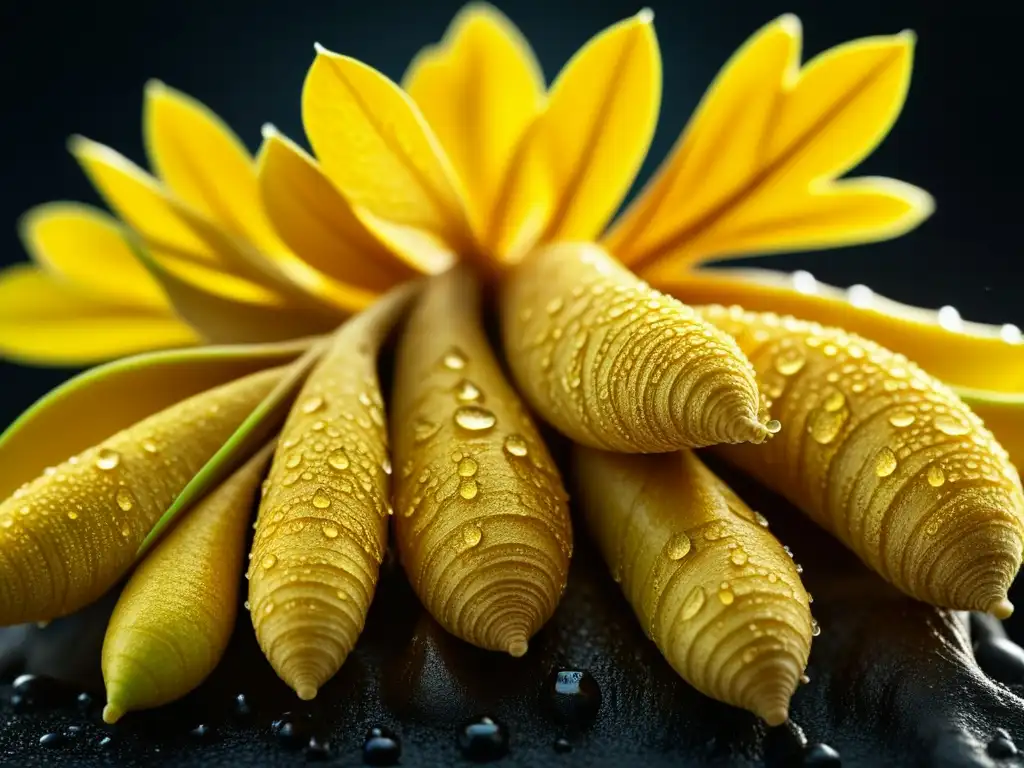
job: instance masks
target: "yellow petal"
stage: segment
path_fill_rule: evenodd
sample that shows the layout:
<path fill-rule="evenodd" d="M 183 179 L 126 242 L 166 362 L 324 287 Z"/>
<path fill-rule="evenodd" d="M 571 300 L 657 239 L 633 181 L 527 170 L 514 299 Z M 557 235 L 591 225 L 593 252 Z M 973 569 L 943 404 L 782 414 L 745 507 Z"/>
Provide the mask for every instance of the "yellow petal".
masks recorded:
<path fill-rule="evenodd" d="M 372 217 L 425 231 L 447 245 L 452 253 L 468 249 L 471 239 L 460 186 L 446 155 L 413 101 L 396 85 L 374 69 L 351 58 L 319 49 L 307 76 L 302 95 L 303 120 L 308 137 L 327 177 L 353 205 L 358 216 L 364 208 Z M 423 272 L 434 272 L 448 264 L 439 262 L 437 254 L 404 253 L 405 258 L 420 265 Z"/>
<path fill-rule="evenodd" d="M 311 342 L 295 341 L 272 345 L 240 345 L 228 347 L 198 347 L 149 353 L 121 359 L 82 373 L 48 393 L 27 410 L 0 435 L 0 498 L 6 498 L 21 484 L 41 474 L 46 467 L 52 466 L 151 415 L 196 394 L 267 368 L 281 365 L 299 356 Z"/>
<path fill-rule="evenodd" d="M 119 598 L 107 629 L 102 650 L 102 670 L 108 700 L 102 715 L 107 723 L 115 723 L 125 712 L 159 706 L 177 700 L 198 686 L 218 665 L 234 629 L 247 523 L 252 514 L 252 503 L 273 448 L 269 445 L 215 490 L 169 534 L 132 575 Z"/>
<path fill-rule="evenodd" d="M 294 143 L 271 126 L 264 126 L 264 140 L 257 161 L 262 200 L 271 220 L 283 239 L 301 259 L 324 274 L 343 283 L 373 291 L 381 291 L 418 274 L 416 267 L 397 258 L 374 237 L 354 213 L 348 201 L 337 192 L 312 158 Z"/>
<path fill-rule="evenodd" d="M 61 280 L 27 264 L 20 264 L 0 272 L 0 356 L 32 364 L 83 365 L 151 349 L 185 346 L 197 343 L 198 338 L 194 331 L 170 311 L 112 302 L 81 292 Z"/>
<path fill-rule="evenodd" d="M 0 505 L 0 625 L 50 619 L 71 613 L 98 598 L 124 574 L 135 558 L 137 547 L 172 500 L 280 379 L 283 371 L 273 368 L 199 394 L 159 412 L 71 458 L 20 489 Z M 149 442 L 158 447 L 156 451 L 146 449 Z"/>
<path fill-rule="evenodd" d="M 105 213 L 82 204 L 56 202 L 41 205 L 29 211 L 20 221 L 21 237 L 33 259 L 46 269 L 71 283 L 75 288 L 98 298 L 105 298 L 120 304 L 137 304 L 141 307 L 168 309 L 169 304 L 159 285 L 140 262 L 124 240 L 120 225 Z"/>
<path fill-rule="evenodd" d="M 543 238 L 588 240 L 598 235 L 625 196 L 647 152 L 656 124 L 661 95 L 661 61 L 650 10 L 646 10 L 609 28 L 591 39 L 564 68 L 552 87 L 547 109 L 529 136 L 529 153 L 543 158 L 551 187 L 551 205 Z M 521 176 L 510 183 L 526 183 L 530 164 L 523 162 Z"/>
<path fill-rule="evenodd" d="M 526 39 L 506 17 L 490 5 L 475 3 L 465 7 L 454 19 L 439 45 L 427 47 L 416 56 L 405 76 L 403 86 L 419 107 L 450 159 L 464 186 L 470 216 L 477 233 L 489 231 L 491 215 L 517 144 L 543 104 L 544 82 L 540 68 Z"/>
<path fill-rule="evenodd" d="M 1007 452 L 1018 472 L 1024 471 L 1024 393 L 1003 393 L 957 387 L 953 390 L 980 418 Z"/>
<path fill-rule="evenodd" d="M 752 311 L 771 311 L 842 328 L 862 335 L 910 358 L 933 376 L 951 385 L 1010 393 L 1024 391 L 1024 349 L 1019 330 L 1012 326 L 996 326 L 965 322 L 928 310 L 902 304 L 875 294 L 863 285 L 845 291 L 816 281 L 807 273 L 788 274 L 761 269 L 700 269 L 654 283 L 657 287 L 692 305 L 712 303 L 741 306 Z"/>
<path fill-rule="evenodd" d="M 861 161 L 886 136 L 902 107 L 909 81 L 913 42 L 911 33 L 862 39 L 831 49 L 799 69 L 801 30 L 797 18 L 786 14 L 757 32 L 732 58 L 715 81 L 669 159 L 609 235 L 606 245 L 626 263 L 643 272 L 663 260 L 677 266 L 713 257 L 780 248 L 810 248 L 897 235 L 926 217 L 932 208 L 929 196 L 907 185 L 882 189 L 892 203 L 865 209 L 862 196 L 835 194 L 830 182 Z M 783 237 L 767 221 L 798 222 L 824 215 L 832 222 L 812 237 Z M 832 195 L 822 211 L 816 195 Z M 843 216 L 839 209 L 845 205 L 855 209 Z"/>
<path fill-rule="evenodd" d="M 263 211 L 253 159 L 239 139 L 221 119 L 200 102 L 157 81 L 150 81 L 146 86 L 143 126 L 150 163 L 156 174 L 173 194 L 195 210 L 239 237 L 249 240 L 258 248 L 272 254 L 284 249 Z"/>
<path fill-rule="evenodd" d="M 304 700 L 313 698 L 319 688 L 337 672 L 354 645 L 365 621 L 387 544 L 390 477 L 383 399 L 377 374 L 379 349 L 411 296 L 414 286 L 408 285 L 394 291 L 338 329 L 320 363 L 312 370 L 282 430 L 256 524 L 251 554 L 249 593 L 250 610 L 258 641 L 274 670 Z"/>

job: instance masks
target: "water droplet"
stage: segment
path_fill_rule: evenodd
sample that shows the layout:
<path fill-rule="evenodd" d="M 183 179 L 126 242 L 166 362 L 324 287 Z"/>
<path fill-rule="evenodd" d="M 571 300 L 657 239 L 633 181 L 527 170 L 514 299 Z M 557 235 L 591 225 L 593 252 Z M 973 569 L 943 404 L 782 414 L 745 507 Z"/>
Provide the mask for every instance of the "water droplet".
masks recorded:
<path fill-rule="evenodd" d="M 381 463 L 381 470 L 387 475 L 391 475 L 393 470 L 391 461 L 389 457 L 385 457 Z"/>
<path fill-rule="evenodd" d="M 459 462 L 457 469 L 458 475 L 464 478 L 468 478 L 472 477 L 477 473 L 478 465 L 474 459 L 466 457 Z"/>
<path fill-rule="evenodd" d="M 586 727 L 596 720 L 602 701 L 602 693 L 594 676 L 585 670 L 571 669 L 560 669 L 550 673 L 545 686 L 545 702 L 550 714 L 562 724 L 577 727 Z"/>
<path fill-rule="evenodd" d="M 946 330 L 955 332 L 963 330 L 963 322 L 960 314 L 954 306 L 944 305 L 937 312 L 936 318 L 939 325 Z"/>
<path fill-rule="evenodd" d="M 474 480 L 471 479 L 461 483 L 459 490 L 460 495 L 463 499 L 470 500 L 474 499 L 478 494 L 479 490 L 478 483 Z"/>
<path fill-rule="evenodd" d="M 806 362 L 806 356 L 800 348 L 795 346 L 784 349 L 775 357 L 774 364 L 775 370 L 784 376 L 790 376 L 795 374 L 801 370 Z"/>
<path fill-rule="evenodd" d="M 347 469 L 350 465 L 350 461 L 347 454 L 342 450 L 338 450 L 329 454 L 327 460 L 329 465 L 333 468 L 340 471 Z"/>
<path fill-rule="evenodd" d="M 129 489 L 125 487 L 120 487 L 116 493 L 116 502 L 119 508 L 123 511 L 129 511 L 134 507 L 135 499 L 133 495 Z"/>
<path fill-rule="evenodd" d="M 123 538 L 127 538 L 131 535 L 131 528 L 126 524 L 122 526 L 120 532 Z"/>
<path fill-rule="evenodd" d="M 916 418 L 914 414 L 908 411 L 898 411 L 889 416 L 889 421 L 891 425 L 898 428 L 902 428 L 910 426 L 915 422 Z"/>
<path fill-rule="evenodd" d="M 61 746 L 67 741 L 66 737 L 61 734 L 55 733 L 45 733 L 39 740 L 39 745 L 45 747 L 51 748 Z"/>
<path fill-rule="evenodd" d="M 322 529 L 324 536 L 330 539 L 335 539 L 339 535 L 339 531 L 336 527 L 329 525 L 325 525 Z"/>
<path fill-rule="evenodd" d="M 928 468 L 927 475 L 927 480 L 930 486 L 937 488 L 942 486 L 946 480 L 945 474 L 941 467 L 937 464 L 933 464 Z"/>
<path fill-rule="evenodd" d="M 782 425 L 780 421 L 776 419 L 772 419 L 766 422 L 765 422 L 764 426 L 767 432 L 772 435 L 777 434 L 781 431 Z"/>
<path fill-rule="evenodd" d="M 565 754 L 572 752 L 573 746 L 571 742 L 565 737 L 558 737 L 553 744 L 553 748 L 556 753 Z"/>
<path fill-rule="evenodd" d="M 691 540 L 685 533 L 680 532 L 673 535 L 668 541 L 665 547 L 665 554 L 668 559 L 672 561 L 678 561 L 685 557 L 691 550 Z"/>
<path fill-rule="evenodd" d="M 874 298 L 874 293 L 868 286 L 861 284 L 856 284 L 851 286 L 847 289 L 846 296 L 847 300 L 851 305 L 862 308 L 870 306 Z"/>
<path fill-rule="evenodd" d="M 716 541 L 724 537 L 724 532 L 720 524 L 716 523 L 710 523 L 705 529 L 702 536 L 708 541 Z"/>
<path fill-rule="evenodd" d="M 278 560 L 276 556 L 272 554 L 268 554 L 262 559 L 261 564 L 264 569 L 268 570 L 273 568 L 277 564 Z"/>
<path fill-rule="evenodd" d="M 461 407 L 456 410 L 454 419 L 457 425 L 465 430 L 479 432 L 485 431 L 491 429 L 495 425 L 497 420 L 495 415 L 484 407 L 470 405 Z"/>
<path fill-rule="evenodd" d="M 440 424 L 425 419 L 419 418 L 413 423 L 414 442 L 419 443 L 425 442 L 435 435 L 440 429 Z"/>
<path fill-rule="evenodd" d="M 150 453 L 157 453 L 159 449 L 157 445 L 151 440 L 147 439 L 142 442 L 142 447 L 145 452 Z"/>
<path fill-rule="evenodd" d="M 363 752 L 363 764 L 374 766 L 390 766 L 398 764 L 401 756 L 401 745 L 397 734 L 385 727 L 376 726 L 369 729 L 364 739 Z"/>
<path fill-rule="evenodd" d="M 480 389 L 472 382 L 467 379 L 462 379 L 455 387 L 455 398 L 461 402 L 483 401 L 483 395 Z"/>
<path fill-rule="evenodd" d="M 791 276 L 793 287 L 796 291 L 806 294 L 813 294 L 817 292 L 818 288 L 818 282 L 810 272 L 802 270 L 794 271 Z"/>
<path fill-rule="evenodd" d="M 119 465 L 120 459 L 120 454 L 112 449 L 104 448 L 98 452 L 95 463 L 98 468 L 105 471 L 113 470 Z"/>
<path fill-rule="evenodd" d="M 823 409 L 813 411 L 809 420 L 808 429 L 813 439 L 819 444 L 826 445 L 830 443 L 837 437 L 848 417 L 848 410 L 831 411 Z"/>
<path fill-rule="evenodd" d="M 460 751 L 466 759 L 477 762 L 486 762 L 500 759 L 506 755 L 508 751 L 509 738 L 507 730 L 503 724 L 487 716 L 482 716 L 463 724 L 458 733 L 458 743 Z"/>
<path fill-rule="evenodd" d="M 825 411 L 832 413 L 841 410 L 845 404 L 846 399 L 842 392 L 834 390 L 823 399 L 822 406 Z"/>
<path fill-rule="evenodd" d="M 1000 338 L 1007 343 L 1016 344 L 1024 342 L 1024 335 L 1018 326 L 1011 324 L 1004 324 L 1000 329 Z"/>
<path fill-rule="evenodd" d="M 812 619 L 811 624 L 811 633 L 813 637 L 818 637 L 821 633 L 821 629 L 819 624 L 816 619 Z"/>
<path fill-rule="evenodd" d="M 73 520 L 77 520 L 79 516 L 77 512 L 71 511 L 70 510 L 67 514 L 68 519 Z"/>
<path fill-rule="evenodd" d="M 285 463 L 286 468 L 293 469 L 297 467 L 302 462 L 303 458 L 301 452 L 295 452 L 288 457 Z"/>
<path fill-rule="evenodd" d="M 525 457 L 528 453 L 528 445 L 526 441 L 521 435 L 515 434 L 508 435 L 504 442 L 504 449 L 510 454 L 517 457 Z"/>
<path fill-rule="evenodd" d="M 883 447 L 877 454 L 875 465 L 875 472 L 878 477 L 886 477 L 892 474 L 898 466 L 897 457 L 890 447 Z"/>
<path fill-rule="evenodd" d="M 741 566 L 747 563 L 748 559 L 747 553 L 741 549 L 737 549 L 732 553 L 731 558 L 732 563 L 738 566 Z"/>
<path fill-rule="evenodd" d="M 735 599 L 734 593 L 725 584 L 719 591 L 718 595 L 719 599 L 723 605 L 731 605 Z"/>
<path fill-rule="evenodd" d="M 312 500 L 313 506 L 319 509 L 325 509 L 330 507 L 332 502 L 330 497 L 321 489 L 318 489 L 314 494 Z"/>
<path fill-rule="evenodd" d="M 950 436 L 961 436 L 970 432 L 970 427 L 947 415 L 939 415 L 934 420 L 934 426 L 943 433 Z"/>
<path fill-rule="evenodd" d="M 301 411 L 305 414 L 311 414 L 316 412 L 323 408 L 325 404 L 324 397 L 317 395 L 308 397 L 304 400 L 301 406 Z"/>
<path fill-rule="evenodd" d="M 266 616 L 272 613 L 276 607 L 274 602 L 269 601 L 264 605 L 263 612 Z"/>
<path fill-rule="evenodd" d="M 8 516 L 4 517 L 2 521 L 0 521 L 0 526 L 6 529 L 13 527 L 13 519 Z"/>
<path fill-rule="evenodd" d="M 442 361 L 444 367 L 450 370 L 462 370 L 467 365 L 467 359 L 464 353 L 457 347 L 452 346 L 443 356 Z"/>
<path fill-rule="evenodd" d="M 702 586 L 697 586 L 693 588 L 684 601 L 681 611 L 681 618 L 684 620 L 692 619 L 701 610 L 705 603 L 705 592 Z"/>

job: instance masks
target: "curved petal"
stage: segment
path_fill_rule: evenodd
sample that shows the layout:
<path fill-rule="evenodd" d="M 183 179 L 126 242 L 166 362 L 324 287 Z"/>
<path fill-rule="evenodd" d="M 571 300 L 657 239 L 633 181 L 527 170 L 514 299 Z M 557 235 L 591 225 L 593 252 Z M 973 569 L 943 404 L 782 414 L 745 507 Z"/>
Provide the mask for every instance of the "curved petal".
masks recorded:
<path fill-rule="evenodd" d="M 257 158 L 257 165 L 261 196 L 271 221 L 283 239 L 301 259 L 324 274 L 343 283 L 373 291 L 381 291 L 420 273 L 418 269 L 398 258 L 375 237 L 353 212 L 350 204 L 331 184 L 314 160 L 292 141 L 269 125 L 264 127 L 264 140 Z"/>
<path fill-rule="evenodd" d="M 913 45 L 912 33 L 862 39 L 833 48 L 799 69 L 801 30 L 797 17 L 786 14 L 757 32 L 722 70 L 661 171 L 610 233 L 606 245 L 634 269 L 644 270 L 660 261 L 684 264 L 741 251 L 763 250 L 758 240 L 749 236 L 752 223 L 767 219 L 766 208 L 774 209 L 773 218 L 810 219 L 820 214 L 814 197 L 833 192 L 828 182 L 860 162 L 885 137 L 902 108 L 909 82 Z M 871 240 L 882 236 L 893 215 L 883 206 L 877 226 L 870 227 L 853 211 L 851 232 L 840 231 L 850 224 L 832 210 L 833 228 L 826 241 L 833 245 L 858 239 L 863 230 Z M 903 203 L 913 209 L 908 219 L 916 223 L 931 211 L 930 197 L 912 188 Z M 795 239 L 791 247 L 814 247 L 822 243 L 821 235 L 802 244 Z M 862 201 L 855 196 L 847 201 L 856 208 Z M 831 204 L 848 202 L 834 197 Z"/>
<path fill-rule="evenodd" d="M 745 269 L 701 269 L 657 282 L 655 286 L 690 304 L 735 304 L 749 310 L 775 312 L 838 327 L 859 334 L 908 357 L 932 375 L 951 385 L 1005 392 L 1024 391 L 1024 345 L 1015 326 L 993 326 L 959 321 L 955 311 L 936 312 L 899 303 L 875 294 L 865 286 L 856 286 L 846 291 L 817 282 L 806 272 L 791 275 L 769 270 Z"/>
<path fill-rule="evenodd" d="M 589 240 L 598 234 L 624 198 L 647 152 L 656 124 L 661 95 L 661 59 L 649 9 L 594 36 L 566 65 L 552 87 L 547 108 L 529 134 L 527 152 L 542 157 L 549 177 L 551 199 L 543 239 Z M 527 161 L 514 164 L 510 186 L 527 185 L 532 165 Z"/>
<path fill-rule="evenodd" d="M 81 293 L 58 279 L 27 264 L 20 264 L 0 272 L 0 356 L 32 364 L 83 365 L 152 349 L 193 345 L 198 341 L 196 333 L 170 311 L 115 303 Z"/>
<path fill-rule="evenodd" d="M 283 250 L 283 245 L 274 232 L 263 210 L 259 193 L 255 164 L 241 141 L 219 117 L 198 101 L 157 81 L 150 81 L 146 86 L 143 126 L 150 163 L 157 175 L 175 195 L 194 209 L 270 255 Z"/>
<path fill-rule="evenodd" d="M 1008 454 L 1018 473 L 1024 472 L 1024 392 L 1004 393 L 958 387 L 953 390 L 982 420 Z"/>
<path fill-rule="evenodd" d="M 42 474 L 44 470 L 159 411 L 198 393 L 261 370 L 281 365 L 300 355 L 311 342 L 307 340 L 270 345 L 209 346 L 155 352 L 124 358 L 84 372 L 51 391 L 27 410 L 0 435 L 0 498 L 6 498 L 22 483 Z"/>
<path fill-rule="evenodd" d="M 488 4 L 474 3 L 463 8 L 451 23 L 441 43 L 422 50 L 411 63 L 402 85 L 419 107 L 449 157 L 465 188 L 470 217 L 478 234 L 489 231 L 492 213 L 516 147 L 524 133 L 543 105 L 545 89 L 543 75 L 528 42 L 514 25 L 498 10 Z"/>
<path fill-rule="evenodd" d="M 446 156 L 416 105 L 400 88 L 377 71 L 360 62 L 318 47 L 316 58 L 308 73 L 302 93 L 302 114 L 307 135 L 327 177 L 353 205 L 358 216 L 362 209 L 379 219 L 427 231 L 454 252 L 468 251 L 472 240 L 466 218 L 462 190 Z M 423 272 L 433 272 L 447 264 L 438 265 L 436 254 L 404 253 L 412 263 L 421 263 Z"/>
<path fill-rule="evenodd" d="M 84 293 L 112 300 L 121 304 L 132 304 L 155 309 L 169 309 L 169 304 L 159 285 L 137 259 L 131 248 L 125 243 L 120 225 L 105 213 L 85 205 L 69 202 L 52 202 L 35 207 L 24 215 L 19 224 L 20 237 L 35 262 L 66 280 Z"/>

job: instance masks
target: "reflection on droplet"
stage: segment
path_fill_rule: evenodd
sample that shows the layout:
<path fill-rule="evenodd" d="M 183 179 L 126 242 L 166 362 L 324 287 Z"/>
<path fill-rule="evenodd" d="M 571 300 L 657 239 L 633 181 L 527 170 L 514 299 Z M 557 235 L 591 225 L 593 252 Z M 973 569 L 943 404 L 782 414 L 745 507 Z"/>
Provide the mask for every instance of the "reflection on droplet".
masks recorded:
<path fill-rule="evenodd" d="M 315 492 L 312 500 L 313 506 L 319 509 L 325 509 L 331 506 L 331 498 L 321 489 L 319 489 Z"/>
<path fill-rule="evenodd" d="M 462 370 L 467 365 L 467 359 L 464 353 L 457 347 L 452 346 L 445 354 L 442 359 L 443 366 L 451 370 Z"/>
<path fill-rule="evenodd" d="M 120 456 L 118 452 L 108 448 L 103 448 L 98 452 L 95 463 L 98 468 L 105 471 L 112 470 L 117 467 L 120 461 Z"/>
<path fill-rule="evenodd" d="M 79 517 L 77 513 L 73 511 L 69 511 L 67 514 L 68 519 L 72 520 L 76 520 Z"/>
<path fill-rule="evenodd" d="M 262 559 L 261 564 L 263 568 L 268 570 L 273 568 L 277 564 L 278 560 L 276 556 L 272 554 L 268 554 Z"/>
<path fill-rule="evenodd" d="M 341 449 L 330 454 L 327 459 L 329 465 L 333 468 L 340 471 L 347 469 L 350 465 L 350 461 L 347 454 Z"/>
<path fill-rule="evenodd" d="M 511 434 L 505 439 L 504 446 L 505 450 L 511 455 L 519 457 L 525 457 L 528 453 L 528 446 L 526 440 L 521 436 L 517 434 Z"/>
<path fill-rule="evenodd" d="M 764 515 L 759 512 L 754 513 L 757 523 L 764 528 L 769 528 L 769 521 Z"/>
<path fill-rule="evenodd" d="M 338 538 L 339 532 L 337 528 L 331 525 L 324 525 L 322 529 L 324 536 L 330 539 Z"/>
<path fill-rule="evenodd" d="M 468 478 L 472 477 L 477 473 L 478 465 L 474 459 L 466 457 L 459 462 L 457 469 L 458 475 L 464 478 Z"/>
<path fill-rule="evenodd" d="M 875 464 L 875 472 L 878 477 L 886 477 L 892 474 L 898 466 L 897 457 L 890 447 L 883 447 L 878 453 Z"/>
<path fill-rule="evenodd" d="M 848 417 L 848 411 L 844 410 L 836 411 L 828 411 L 823 408 L 813 411 L 809 420 L 808 429 L 813 439 L 819 444 L 826 445 L 832 442 L 840 432 Z"/>
<path fill-rule="evenodd" d="M 147 439 L 142 442 L 142 447 L 145 452 L 150 453 L 157 453 L 159 449 L 157 445 L 151 440 Z"/>
<path fill-rule="evenodd" d="M 488 409 L 478 406 L 469 405 L 460 407 L 456 410 L 454 418 L 457 425 L 462 428 L 471 431 L 485 431 L 491 429 L 495 425 L 497 420 L 495 415 Z"/>
<path fill-rule="evenodd" d="M 312 414 L 323 408 L 325 402 L 322 396 L 316 395 L 304 400 L 301 406 L 301 411 L 306 414 Z"/>
<path fill-rule="evenodd" d="M 946 480 L 945 474 L 941 467 L 937 464 L 933 464 L 928 468 L 927 475 L 927 480 L 930 486 L 938 488 L 942 486 Z"/>
<path fill-rule="evenodd" d="M 1007 343 L 1020 343 L 1024 342 L 1024 335 L 1019 327 L 1013 324 L 1004 324 L 1000 329 L 1000 338 Z"/>
<path fill-rule="evenodd" d="M 777 355 L 774 361 L 775 370 L 784 376 L 790 376 L 795 374 L 801 370 L 806 362 L 806 356 L 800 348 L 794 346 L 783 350 Z"/>
<path fill-rule="evenodd" d="M 799 270 L 792 273 L 791 277 L 793 286 L 796 291 L 806 294 L 813 294 L 817 292 L 818 286 L 818 282 L 810 272 L 803 270 Z"/>
<path fill-rule="evenodd" d="M 777 434 L 781 431 L 782 425 L 780 421 L 776 419 L 772 419 L 766 422 L 765 422 L 764 426 L 767 432 L 772 435 Z"/>
<path fill-rule="evenodd" d="M 696 586 L 691 591 L 684 601 L 681 611 L 681 618 L 684 620 L 691 620 L 701 609 L 705 603 L 705 592 L 702 586 Z"/>
<path fill-rule="evenodd" d="M 841 410 L 845 404 L 846 399 L 842 392 L 834 390 L 825 397 L 822 403 L 822 407 L 829 412 L 835 412 Z"/>
<path fill-rule="evenodd" d="M 719 591 L 718 595 L 720 602 L 724 605 L 731 605 L 735 599 L 735 595 L 727 585 L 724 585 Z"/>
<path fill-rule="evenodd" d="M 736 549 L 731 556 L 732 563 L 739 566 L 746 564 L 748 560 L 748 555 L 743 549 Z"/>
<path fill-rule="evenodd" d="M 472 382 L 467 379 L 462 379 L 455 387 L 454 391 L 456 399 L 462 402 L 469 402 L 480 401 L 484 398 L 481 390 Z"/>
<path fill-rule="evenodd" d="M 847 289 L 846 296 L 847 300 L 851 305 L 862 308 L 870 306 L 874 299 L 874 293 L 868 286 L 861 284 L 856 284 L 851 286 Z"/>
<path fill-rule="evenodd" d="M 125 487 L 118 488 L 116 495 L 116 502 L 120 509 L 124 511 L 130 511 L 133 507 L 135 503 L 135 498 L 129 489 Z"/>
<path fill-rule="evenodd" d="M 813 637 L 818 637 L 821 633 L 820 624 L 814 619 L 812 619 L 811 626 L 811 633 Z"/>
<path fill-rule="evenodd" d="M 474 524 L 466 526 L 463 530 L 462 535 L 463 541 L 467 547 L 475 547 L 482 541 L 482 531 L 480 527 Z"/>
<path fill-rule="evenodd" d="M 685 557 L 691 550 L 691 540 L 685 533 L 680 532 L 673 535 L 668 541 L 665 548 L 665 554 L 668 559 L 672 561 L 678 561 Z"/>
<path fill-rule="evenodd" d="M 417 418 L 413 424 L 414 442 L 419 443 L 424 442 L 434 436 L 440 430 L 440 424 L 421 418 Z"/>
<path fill-rule="evenodd" d="M 461 497 L 467 500 L 472 500 L 478 495 L 479 489 L 478 483 L 474 480 L 470 479 L 460 484 L 459 492 Z"/>
<path fill-rule="evenodd" d="M 903 428 L 911 425 L 915 422 L 916 418 L 914 414 L 908 411 L 898 411 L 889 416 L 889 421 L 892 426 L 899 428 Z"/>
<path fill-rule="evenodd" d="M 934 420 L 934 426 L 943 433 L 950 436 L 961 436 L 966 434 L 971 430 L 968 426 L 948 415 L 939 415 Z"/>

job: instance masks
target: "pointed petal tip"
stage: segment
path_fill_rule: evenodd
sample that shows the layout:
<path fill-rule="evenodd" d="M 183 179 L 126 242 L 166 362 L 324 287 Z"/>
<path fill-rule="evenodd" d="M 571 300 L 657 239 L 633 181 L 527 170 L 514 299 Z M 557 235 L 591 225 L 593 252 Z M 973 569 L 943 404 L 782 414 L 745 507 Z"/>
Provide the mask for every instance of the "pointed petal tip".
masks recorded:
<path fill-rule="evenodd" d="M 1005 597 L 998 601 L 989 608 L 989 613 L 1001 620 L 1004 620 L 1010 617 L 1014 611 L 1014 605 Z"/>
<path fill-rule="evenodd" d="M 104 708 L 102 714 L 102 718 L 105 723 L 109 725 L 115 724 L 126 713 L 114 703 L 108 702 Z"/>
<path fill-rule="evenodd" d="M 526 654 L 528 650 L 528 643 L 525 635 L 517 635 L 508 642 L 506 649 L 509 654 L 515 658 L 520 658 Z"/>
<path fill-rule="evenodd" d="M 308 701 L 312 700 L 316 697 L 318 690 L 317 686 L 310 680 L 303 679 L 296 682 L 294 689 L 299 699 L 303 701 Z"/>

